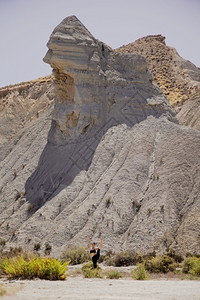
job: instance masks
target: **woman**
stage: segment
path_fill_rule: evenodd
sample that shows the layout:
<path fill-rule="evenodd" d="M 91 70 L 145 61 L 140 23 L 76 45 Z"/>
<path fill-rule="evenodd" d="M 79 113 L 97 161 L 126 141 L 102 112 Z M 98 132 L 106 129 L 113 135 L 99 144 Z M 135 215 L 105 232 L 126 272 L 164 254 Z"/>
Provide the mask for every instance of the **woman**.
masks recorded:
<path fill-rule="evenodd" d="M 102 249 L 102 238 L 100 238 L 100 246 L 97 248 L 95 248 L 95 243 L 93 242 L 91 246 L 90 242 L 90 238 L 92 237 L 88 236 L 88 245 L 90 252 L 91 257 L 93 262 L 93 267 L 96 268 L 97 268 L 97 262 L 100 256 L 100 249 Z"/>

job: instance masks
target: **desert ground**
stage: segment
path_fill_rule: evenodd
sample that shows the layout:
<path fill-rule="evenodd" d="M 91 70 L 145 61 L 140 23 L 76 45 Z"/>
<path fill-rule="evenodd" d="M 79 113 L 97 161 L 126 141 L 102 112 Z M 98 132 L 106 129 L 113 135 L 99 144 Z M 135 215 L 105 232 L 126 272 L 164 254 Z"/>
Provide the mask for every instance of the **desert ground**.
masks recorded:
<path fill-rule="evenodd" d="M 3 282 L 5 286 L 9 291 L 10 295 L 5 296 L 1 299 L 10 300 L 26 300 L 30 299 L 33 300 L 58 299 L 81 300 L 111 300 L 109 299 L 118 300 L 140 299 L 179 300 L 200 300 L 200 281 L 192 281 L 186 280 L 182 281 L 172 280 L 159 280 L 139 281 L 127 279 L 112 280 L 106 279 L 84 279 L 80 277 L 75 277 L 73 278 L 69 278 L 64 281 L 31 280 Z"/>
<path fill-rule="evenodd" d="M 194 280 L 183 280 L 175 278 L 162 277 L 150 280 L 142 281 L 132 280 L 129 275 L 131 267 L 112 267 L 112 269 L 119 270 L 123 275 L 123 279 L 105 279 L 91 278 L 93 279 L 83 278 L 80 272 L 81 265 L 74 266 L 68 266 L 68 278 L 64 281 L 32 280 L 11 280 L 5 279 L 0 281 L 4 286 L 8 294 L 1 299 L 6 300 L 44 300 L 48 299 L 79 300 L 127 300 L 131 299 L 150 300 L 200 300 L 200 281 Z M 103 272 L 111 268 L 109 267 L 101 265 Z"/>

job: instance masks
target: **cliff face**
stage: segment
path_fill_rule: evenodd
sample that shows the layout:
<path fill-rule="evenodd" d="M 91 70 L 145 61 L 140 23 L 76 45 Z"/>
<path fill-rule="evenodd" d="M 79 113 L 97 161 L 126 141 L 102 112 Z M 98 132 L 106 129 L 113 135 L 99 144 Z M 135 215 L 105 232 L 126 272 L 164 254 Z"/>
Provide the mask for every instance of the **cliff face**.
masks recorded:
<path fill-rule="evenodd" d="M 200 69 L 190 62 L 180 57 L 175 49 L 167 46 L 165 43 L 165 38 L 161 35 L 151 35 L 139 39 L 136 41 L 127 45 L 123 46 L 116 50 L 117 52 L 139 54 L 146 58 L 148 69 L 151 71 L 153 79 L 162 90 L 170 104 L 177 110 L 177 117 L 181 125 L 189 126 L 198 130 L 200 129 L 200 121 L 199 123 L 200 113 L 199 105 L 200 97 Z"/>
<path fill-rule="evenodd" d="M 7 142 L 12 140 L 17 134 L 19 130 L 23 128 L 29 122 L 39 117 L 40 114 L 47 109 L 49 105 L 53 103 L 52 84 L 52 76 L 41 78 L 34 81 L 26 82 L 12 86 L 8 86 L 0 89 L 0 147 Z"/>
<path fill-rule="evenodd" d="M 177 51 L 173 48 L 166 46 L 165 42 L 165 38 L 161 35 L 151 35 L 139 39 L 136 41 L 127 45 L 123 46 L 116 50 L 118 52 L 139 54 L 145 57 L 149 69 L 151 70 L 153 78 L 162 90 L 168 100 L 172 106 L 176 107 L 182 105 L 186 101 L 197 96 L 200 96 L 200 69 L 193 64 L 189 61 L 184 59 L 178 55 Z"/>
<path fill-rule="evenodd" d="M 144 58 L 137 54 L 117 53 L 103 43 L 95 39 L 78 19 L 73 16 L 65 19 L 54 30 L 48 43 L 48 52 L 43 60 L 52 66 L 54 79 L 54 106 L 50 131 L 50 107 L 38 117 L 25 125 L 16 146 L 3 159 L 0 166 L 1 189 L 0 200 L 0 233 L 6 243 L 6 247 L 20 245 L 32 249 L 35 243 L 41 243 L 41 252 L 45 247 L 46 242 L 51 243 L 53 255 L 59 256 L 65 246 L 76 243 L 85 244 L 89 233 L 95 239 L 102 235 L 104 242 L 104 250 L 134 249 L 146 253 L 153 250 L 162 252 L 171 247 L 183 253 L 187 251 L 198 252 L 200 223 L 198 219 L 200 211 L 199 190 L 200 180 L 198 175 L 200 154 L 197 150 L 200 146 L 200 132 L 178 125 L 175 113 L 158 86 L 153 83 Z"/>
<path fill-rule="evenodd" d="M 143 57 L 136 55 L 114 53 L 113 50 L 103 43 L 96 40 L 80 22 L 75 17 L 71 17 L 62 22 L 53 32 L 47 45 L 49 50 L 43 60 L 52 66 L 55 79 L 55 90 L 56 98 L 53 118 L 58 126 L 64 137 L 64 141 L 78 137 L 79 140 L 83 132 L 94 130 L 98 126 L 108 122 L 112 118 L 117 118 L 116 123 L 123 121 L 129 125 L 132 125 L 144 119 L 149 115 L 167 115 L 171 118 L 170 114 L 175 115 L 159 89 L 152 85 L 152 78 L 147 68 L 146 62 Z M 124 111 L 131 107 L 138 111 L 133 120 L 132 113 L 129 121 Z M 140 100 L 137 98 L 145 98 Z"/>
<path fill-rule="evenodd" d="M 39 207 L 61 189 L 71 183 L 81 170 L 87 170 L 90 165 L 99 142 L 109 128 L 122 124 L 131 127 L 144 120 L 149 116 L 164 117 L 176 121 L 174 112 L 159 89 L 152 84 L 152 79 L 147 69 L 145 59 L 137 55 L 117 54 L 104 44 L 96 40 L 74 16 L 63 21 L 53 32 L 48 43 L 49 50 L 44 59 L 53 66 L 55 77 L 55 104 L 52 127 L 48 137 L 48 143 L 41 158 L 43 162 L 26 184 L 27 199 Z M 48 163 L 56 160 L 56 165 Z M 56 183 L 52 186 L 52 180 Z"/>
<path fill-rule="evenodd" d="M 0 222 L 0 245 L 4 245 L 4 242 L 15 238 L 15 234 L 20 225 L 28 219 L 29 215 L 27 209 L 30 204 L 26 201 L 25 184 L 37 166 L 41 153 L 46 143 L 47 137 L 51 124 L 51 113 L 53 108 L 52 77 L 47 77 L 38 79 L 30 82 L 26 82 L 12 86 L 10 86 L 0 89 L 0 105 L 1 109 L 0 114 L 0 200 L 0 209 L 1 213 Z"/>

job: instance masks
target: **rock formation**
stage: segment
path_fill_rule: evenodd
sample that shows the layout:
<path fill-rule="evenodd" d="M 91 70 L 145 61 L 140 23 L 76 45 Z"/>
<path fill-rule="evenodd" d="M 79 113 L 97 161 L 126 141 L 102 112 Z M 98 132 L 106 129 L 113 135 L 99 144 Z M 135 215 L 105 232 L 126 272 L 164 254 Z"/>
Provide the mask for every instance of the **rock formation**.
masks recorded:
<path fill-rule="evenodd" d="M 200 210 L 199 191 L 199 161 L 200 133 L 190 128 L 180 126 L 177 121 L 175 112 L 169 104 L 159 87 L 152 82 L 153 78 L 148 70 L 146 61 L 140 54 L 118 53 L 103 43 L 95 39 L 76 17 L 72 16 L 65 19 L 54 30 L 48 43 L 48 52 L 43 60 L 52 66 L 54 79 L 54 106 L 52 117 L 51 128 L 48 133 L 49 123 L 47 115 L 49 111 L 44 111 L 41 118 L 33 120 L 30 124 L 25 124 L 23 138 L 19 139 L 17 145 L 2 161 L 0 167 L 1 188 L 0 209 L 0 233 L 7 247 L 19 245 L 33 250 L 35 243 L 41 243 L 41 252 L 45 247 L 45 243 L 52 245 L 52 254 L 58 256 L 68 244 L 85 244 L 89 233 L 95 239 L 102 235 L 104 242 L 104 250 L 112 249 L 116 251 L 130 249 L 146 253 L 155 250 L 163 253 L 168 246 L 182 253 L 198 251 L 200 224 L 198 218 Z M 45 145 L 47 131 L 48 137 Z"/>
<path fill-rule="evenodd" d="M 52 89 L 52 76 L 48 76 L 36 80 L 15 85 L 8 86 L 0 89 L 0 147 L 7 142 L 12 140 L 18 132 L 21 129 L 29 122 L 36 118 L 38 118 L 41 113 L 46 110 L 48 106 L 52 103 L 53 98 Z"/>
<path fill-rule="evenodd" d="M 161 35 L 151 35 L 139 39 L 136 41 L 125 46 L 123 46 L 116 50 L 117 52 L 128 53 L 132 53 L 139 54 L 145 57 L 149 70 L 151 70 L 153 78 L 162 90 L 168 100 L 172 106 L 182 105 L 187 100 L 200 95 L 200 69 L 193 64 L 189 61 L 181 58 L 175 49 L 166 45 L 165 41 L 165 37 Z"/>
<path fill-rule="evenodd" d="M 189 61 L 181 58 L 175 49 L 166 45 L 165 38 L 161 35 L 151 35 L 139 39 L 136 41 L 127 45 L 123 46 L 116 50 L 118 52 L 139 54 L 145 57 L 149 71 L 151 70 L 153 79 L 162 90 L 168 100 L 178 113 L 177 117 L 180 123 L 180 124 L 192 127 L 199 130 L 200 127 L 199 122 L 200 111 L 199 107 L 200 95 L 200 69 Z"/>
<path fill-rule="evenodd" d="M 188 101 L 183 104 L 177 114 L 177 117 L 179 121 L 179 124 L 191 127 L 197 130 L 200 130 L 200 94 L 198 97 L 198 95 L 195 97 L 193 97 Z"/>

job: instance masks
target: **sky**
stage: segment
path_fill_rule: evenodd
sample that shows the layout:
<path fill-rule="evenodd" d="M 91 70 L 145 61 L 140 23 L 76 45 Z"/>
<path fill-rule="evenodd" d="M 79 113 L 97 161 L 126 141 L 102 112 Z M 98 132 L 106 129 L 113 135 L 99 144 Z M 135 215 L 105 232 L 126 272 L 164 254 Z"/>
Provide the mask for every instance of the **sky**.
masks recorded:
<path fill-rule="evenodd" d="M 189 60 L 200 68 L 200 0 L 89 0 L 0 0 L 0 36 L 1 40 L 0 47 L 0 87 L 34 79 L 51 74 L 51 67 L 43 62 L 43 58 L 47 51 L 46 45 L 53 29 L 66 17 L 72 15 L 76 15 L 79 19 L 96 38 L 115 48 L 125 45 L 149 34 L 161 34 L 165 36 L 167 45 L 175 48 L 182 57 Z"/>

